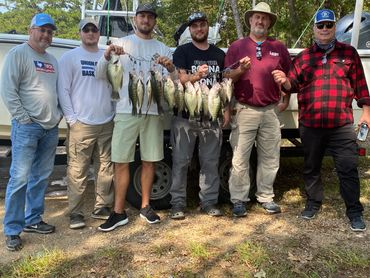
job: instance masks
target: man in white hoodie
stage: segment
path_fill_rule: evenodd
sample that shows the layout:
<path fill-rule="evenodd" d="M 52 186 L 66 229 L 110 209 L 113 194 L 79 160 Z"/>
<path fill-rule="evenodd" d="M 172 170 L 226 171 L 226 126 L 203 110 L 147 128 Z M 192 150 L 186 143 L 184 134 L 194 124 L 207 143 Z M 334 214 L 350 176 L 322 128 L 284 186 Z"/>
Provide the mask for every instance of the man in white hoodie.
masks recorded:
<path fill-rule="evenodd" d="M 68 180 L 68 193 L 70 224 L 71 229 L 83 228 L 85 224 L 83 209 L 83 201 L 88 179 L 89 166 L 93 160 L 95 179 L 95 190 L 96 196 L 94 208 L 91 217 L 98 219 L 107 219 L 110 214 L 114 196 L 112 183 L 113 179 L 113 165 L 111 161 L 111 142 L 113 129 L 114 105 L 111 99 L 111 93 L 106 81 L 95 77 L 95 68 L 98 61 L 105 52 L 97 47 L 100 35 L 98 24 L 91 18 L 84 18 L 79 25 L 79 33 L 82 42 L 81 46 L 67 52 L 60 58 L 59 65 L 62 70 L 59 72 L 58 87 L 58 93 L 59 101 L 68 125 L 68 138 L 67 142 L 68 158 L 67 176 Z"/>

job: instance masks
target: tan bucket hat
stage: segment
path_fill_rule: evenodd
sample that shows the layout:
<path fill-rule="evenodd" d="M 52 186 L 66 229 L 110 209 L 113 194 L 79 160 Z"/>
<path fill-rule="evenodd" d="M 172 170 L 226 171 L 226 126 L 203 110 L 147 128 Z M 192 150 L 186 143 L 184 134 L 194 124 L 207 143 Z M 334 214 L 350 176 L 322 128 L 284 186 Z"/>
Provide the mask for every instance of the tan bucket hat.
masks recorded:
<path fill-rule="evenodd" d="M 275 24 L 277 19 L 277 15 L 271 12 L 271 8 L 270 7 L 267 3 L 263 2 L 259 2 L 254 8 L 245 12 L 244 18 L 246 26 L 250 29 L 250 26 L 249 19 L 252 15 L 252 14 L 256 12 L 268 14 L 271 20 L 271 23 L 269 29 L 271 29 L 274 25 Z"/>

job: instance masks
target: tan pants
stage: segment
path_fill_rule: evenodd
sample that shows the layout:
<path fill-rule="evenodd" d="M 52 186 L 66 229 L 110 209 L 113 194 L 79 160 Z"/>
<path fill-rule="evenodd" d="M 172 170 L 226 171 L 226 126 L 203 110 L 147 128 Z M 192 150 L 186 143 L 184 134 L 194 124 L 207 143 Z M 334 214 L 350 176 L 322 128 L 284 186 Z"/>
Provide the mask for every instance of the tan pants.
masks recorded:
<path fill-rule="evenodd" d="M 232 168 L 230 172 L 229 187 L 232 204 L 238 201 L 247 202 L 250 188 L 249 165 L 249 161 L 252 148 L 255 143 L 257 144 L 257 173 L 256 177 L 257 187 L 256 197 L 259 202 L 268 202 L 272 201 L 274 196 L 273 189 L 273 185 L 279 167 L 280 151 L 281 135 L 280 124 L 275 109 L 277 105 L 270 105 L 266 107 L 254 107 L 237 103 L 236 106 L 237 112 L 232 121 L 232 131 L 230 135 L 230 143 L 233 149 Z"/>
<path fill-rule="evenodd" d="M 99 125 L 90 125 L 84 124 L 79 121 L 69 128 L 68 135 L 68 146 L 67 150 L 68 154 L 68 164 L 67 168 L 69 211 L 70 213 L 83 215 L 83 197 L 86 189 L 90 164 L 93 161 L 95 178 L 95 192 L 96 196 L 94 209 L 105 207 L 112 207 L 114 198 L 113 181 L 113 164 L 111 161 L 111 141 L 113 129 L 113 121 Z"/>

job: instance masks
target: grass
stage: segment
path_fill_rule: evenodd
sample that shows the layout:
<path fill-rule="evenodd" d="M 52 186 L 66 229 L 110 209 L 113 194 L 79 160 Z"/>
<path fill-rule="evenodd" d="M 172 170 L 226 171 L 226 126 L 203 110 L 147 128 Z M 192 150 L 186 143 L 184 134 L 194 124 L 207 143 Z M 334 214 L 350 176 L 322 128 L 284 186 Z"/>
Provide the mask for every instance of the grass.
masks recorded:
<path fill-rule="evenodd" d="M 207 249 L 207 248 L 204 244 L 197 242 L 191 242 L 189 248 L 190 253 L 192 257 L 196 259 L 205 260 L 210 257 L 210 253 Z"/>
<path fill-rule="evenodd" d="M 236 247 L 237 252 L 239 255 L 240 260 L 245 264 L 249 266 L 251 266 L 255 269 L 258 269 L 262 264 L 268 260 L 268 255 L 263 246 L 257 243 L 252 242 L 248 241 L 246 241 L 240 245 Z"/>
<path fill-rule="evenodd" d="M 40 252 L 33 256 L 27 257 L 15 263 L 11 266 L 5 268 L 3 274 L 0 271 L 1 277 L 45 277 L 51 274 L 53 269 L 59 265 L 64 263 L 66 258 L 66 254 L 60 250 L 50 250 L 44 249 L 44 251 Z"/>

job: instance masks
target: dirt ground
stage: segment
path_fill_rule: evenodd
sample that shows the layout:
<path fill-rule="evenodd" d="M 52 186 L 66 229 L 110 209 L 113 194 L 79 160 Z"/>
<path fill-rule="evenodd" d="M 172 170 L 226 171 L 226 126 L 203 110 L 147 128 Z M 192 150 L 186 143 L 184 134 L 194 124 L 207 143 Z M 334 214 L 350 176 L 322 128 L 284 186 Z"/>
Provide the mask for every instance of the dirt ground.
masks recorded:
<path fill-rule="evenodd" d="M 25 245 L 21 252 L 10 252 L 6 250 L 4 234 L 0 234 L 0 265 L 10 263 L 45 250 L 62 249 L 71 258 L 82 258 L 107 247 L 118 247 L 122 252 L 124 265 L 120 270 L 127 274 L 123 277 L 177 277 L 175 273 L 185 273 L 184 269 L 193 275 L 183 277 L 245 277 L 245 269 L 257 273 L 262 269 L 247 264 L 238 259 L 235 260 L 236 248 L 247 241 L 264 246 L 271 258 L 271 266 L 281 267 L 279 263 L 275 262 L 274 255 L 279 257 L 278 260 L 288 262 L 286 268 L 294 268 L 297 274 L 315 270 L 317 258 L 325 258 L 321 253 L 338 247 L 344 250 L 348 247 L 360 250 L 369 258 L 370 242 L 369 230 L 363 233 L 350 232 L 347 220 L 344 216 L 344 206 L 339 196 L 334 200 L 327 201 L 317 219 L 306 221 L 297 217 L 304 203 L 299 186 L 300 181 L 297 173 L 283 173 L 278 174 L 288 179 L 278 178 L 277 185 L 284 189 L 278 190 L 278 201 L 281 205 L 283 213 L 275 215 L 267 215 L 261 207 L 255 204 L 251 207 L 247 217 L 240 219 L 232 218 L 229 205 L 223 205 L 226 216 L 218 218 L 212 218 L 201 213 L 194 207 L 189 210 L 186 219 L 182 221 L 175 221 L 170 219 L 167 211 L 158 211 L 163 221 L 156 225 L 150 225 L 138 216 L 138 210 L 128 205 L 129 224 L 109 233 L 98 232 L 97 228 L 102 222 L 89 217 L 93 207 L 93 181 L 89 182 L 85 208 L 87 228 L 77 230 L 71 230 L 66 216 L 67 200 L 64 186 L 56 185 L 50 186 L 50 193 L 46 200 L 45 221 L 56 226 L 56 233 L 43 235 L 24 233 L 20 234 Z M 330 268 L 321 270 L 324 275 L 316 277 L 368 277 L 366 273 L 370 273 L 370 262 L 365 269 L 351 270 L 348 274 L 345 267 L 334 272 L 340 275 L 330 276 Z M 8 175 L 3 166 L 0 170 L 0 220 L 4 215 L 4 190 Z M 190 245 L 201 244 L 206 247 L 209 253 L 208 258 L 199 262 Z M 106 277 L 105 272 L 101 273 L 98 265 L 80 276 L 89 277 Z M 64 166 L 57 166 L 51 181 L 61 180 L 65 172 Z M 366 209 L 365 218 L 370 225 L 369 213 L 370 207 L 369 196 L 363 200 Z M 287 180 L 298 184 L 288 187 L 281 185 Z M 363 178 L 369 179 L 369 174 L 362 170 Z M 1 222 L 0 229 L 4 229 Z"/>

